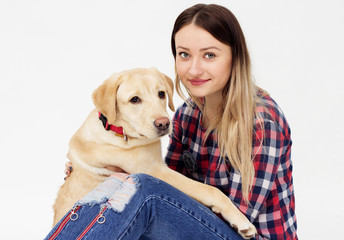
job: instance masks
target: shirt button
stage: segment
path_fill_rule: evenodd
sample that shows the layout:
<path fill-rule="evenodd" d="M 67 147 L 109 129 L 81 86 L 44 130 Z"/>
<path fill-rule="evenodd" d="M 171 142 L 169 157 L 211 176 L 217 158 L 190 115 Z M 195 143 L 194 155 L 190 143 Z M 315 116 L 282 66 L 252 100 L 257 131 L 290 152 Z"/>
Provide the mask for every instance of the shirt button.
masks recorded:
<path fill-rule="evenodd" d="M 195 172 L 197 169 L 197 165 L 196 161 L 191 153 L 185 150 L 182 155 L 183 163 L 184 161 L 185 166 L 189 172 Z"/>

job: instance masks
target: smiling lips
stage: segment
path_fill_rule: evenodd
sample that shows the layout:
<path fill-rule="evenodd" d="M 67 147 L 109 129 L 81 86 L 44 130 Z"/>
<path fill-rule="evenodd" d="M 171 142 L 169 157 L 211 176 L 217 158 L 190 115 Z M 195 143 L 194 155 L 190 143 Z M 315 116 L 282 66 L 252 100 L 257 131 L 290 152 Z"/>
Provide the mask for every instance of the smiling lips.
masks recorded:
<path fill-rule="evenodd" d="M 211 79 L 191 79 L 189 80 L 191 84 L 195 86 L 199 86 L 204 84 L 210 80 Z"/>

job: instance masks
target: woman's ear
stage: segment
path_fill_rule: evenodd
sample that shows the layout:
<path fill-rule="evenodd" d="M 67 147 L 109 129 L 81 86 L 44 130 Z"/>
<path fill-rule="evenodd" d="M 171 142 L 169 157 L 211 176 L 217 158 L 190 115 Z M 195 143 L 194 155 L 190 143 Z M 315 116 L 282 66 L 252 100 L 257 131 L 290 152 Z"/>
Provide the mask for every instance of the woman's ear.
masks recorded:
<path fill-rule="evenodd" d="M 118 74 L 115 74 L 103 82 L 93 93 L 92 96 L 93 102 L 99 112 L 100 112 L 107 118 L 109 123 L 113 124 L 116 118 L 116 98 L 117 90 L 121 82 L 119 77 Z"/>

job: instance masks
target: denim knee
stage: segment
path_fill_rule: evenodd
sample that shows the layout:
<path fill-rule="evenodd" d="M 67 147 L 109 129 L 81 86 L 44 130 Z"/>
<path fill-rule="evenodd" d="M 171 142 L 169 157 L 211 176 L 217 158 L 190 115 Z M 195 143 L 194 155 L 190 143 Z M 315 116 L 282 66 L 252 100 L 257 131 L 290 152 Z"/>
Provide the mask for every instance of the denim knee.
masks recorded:
<path fill-rule="evenodd" d="M 169 188 L 174 188 L 167 183 L 159 179 L 147 174 L 139 173 L 140 174 L 135 174 L 131 175 L 136 182 L 138 190 L 139 190 L 141 194 L 149 196 L 150 195 L 160 195 L 166 193 L 166 190 L 167 192 Z"/>
<path fill-rule="evenodd" d="M 138 181 L 139 186 L 141 187 L 143 185 L 151 184 L 160 183 L 163 181 L 161 180 L 156 178 L 150 175 L 142 173 L 138 173 L 138 174 L 129 175 L 132 176 L 135 180 L 135 177 Z"/>

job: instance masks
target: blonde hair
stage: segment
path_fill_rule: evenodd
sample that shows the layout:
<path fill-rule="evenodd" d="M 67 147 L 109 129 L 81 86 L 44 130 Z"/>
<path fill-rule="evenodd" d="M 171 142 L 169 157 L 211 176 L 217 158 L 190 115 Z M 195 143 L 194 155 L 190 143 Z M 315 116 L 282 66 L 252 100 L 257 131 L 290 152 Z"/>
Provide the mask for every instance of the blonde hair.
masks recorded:
<path fill-rule="evenodd" d="M 238 22 L 235 17 L 228 9 L 218 5 L 212 4 L 208 5 L 202 4 L 197 4 L 181 13 L 177 19 L 172 34 L 172 52 L 176 58 L 176 52 L 174 39 L 175 35 L 182 27 L 191 23 L 195 24 L 212 34 L 215 38 L 231 47 L 233 57 L 231 76 L 222 92 L 224 100 L 219 107 L 217 116 L 210 124 L 206 132 L 207 137 L 213 129 L 215 130 L 222 159 L 227 156 L 232 167 L 239 172 L 241 176 L 243 201 L 248 202 L 250 193 L 254 179 L 255 171 L 253 163 L 252 145 L 253 129 L 254 120 L 256 115 L 256 107 L 259 100 L 257 93 L 257 88 L 253 81 L 251 74 L 251 64 L 244 36 Z M 204 102 L 201 98 L 194 97 L 188 89 L 186 89 L 191 98 L 203 112 L 204 108 Z M 180 80 L 176 70 L 176 91 L 185 101 L 186 99 L 181 88 Z"/>

